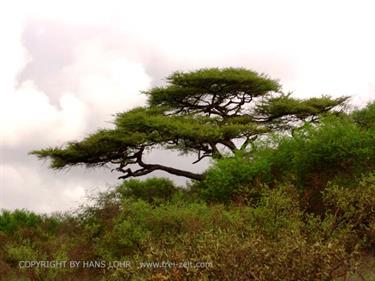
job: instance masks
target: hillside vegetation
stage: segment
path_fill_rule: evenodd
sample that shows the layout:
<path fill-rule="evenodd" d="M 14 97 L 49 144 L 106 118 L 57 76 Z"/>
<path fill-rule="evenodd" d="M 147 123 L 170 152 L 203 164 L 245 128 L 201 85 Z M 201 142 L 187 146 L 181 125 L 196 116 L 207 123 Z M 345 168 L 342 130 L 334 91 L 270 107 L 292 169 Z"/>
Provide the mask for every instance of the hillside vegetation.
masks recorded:
<path fill-rule="evenodd" d="M 79 208 L 76 212 L 59 215 L 42 215 L 23 210 L 9 211 L 3 210 L 0 215 L 0 280 L 12 281 L 19 280 L 153 280 L 157 281 L 170 280 L 255 280 L 259 281 L 294 280 L 375 280 L 374 262 L 375 248 L 375 102 L 360 110 L 323 117 L 319 123 L 309 123 L 293 131 L 293 134 L 275 133 L 258 139 L 247 149 L 214 160 L 204 176 L 204 180 L 194 181 L 187 187 L 179 187 L 166 178 L 127 179 L 118 186 L 96 196 L 91 205 Z M 66 266 L 54 269 L 52 265 L 27 267 L 25 261 L 82 261 L 78 267 Z"/>

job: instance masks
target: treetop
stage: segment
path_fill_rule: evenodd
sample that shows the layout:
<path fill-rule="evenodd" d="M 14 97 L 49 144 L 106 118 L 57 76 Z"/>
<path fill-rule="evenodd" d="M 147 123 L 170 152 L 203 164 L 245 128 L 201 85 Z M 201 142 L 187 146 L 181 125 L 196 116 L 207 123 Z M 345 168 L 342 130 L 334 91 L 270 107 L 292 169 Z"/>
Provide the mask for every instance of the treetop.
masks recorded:
<path fill-rule="evenodd" d="M 164 87 L 157 87 L 144 92 L 148 97 L 149 106 L 167 106 L 176 113 L 196 113 L 219 116 L 223 118 L 234 115 L 239 115 L 245 105 L 251 102 L 255 98 L 263 96 L 270 92 L 275 92 L 279 91 L 281 87 L 277 81 L 269 78 L 265 75 L 249 70 L 241 68 L 207 68 L 189 72 L 176 72 L 167 78 L 168 85 Z"/>

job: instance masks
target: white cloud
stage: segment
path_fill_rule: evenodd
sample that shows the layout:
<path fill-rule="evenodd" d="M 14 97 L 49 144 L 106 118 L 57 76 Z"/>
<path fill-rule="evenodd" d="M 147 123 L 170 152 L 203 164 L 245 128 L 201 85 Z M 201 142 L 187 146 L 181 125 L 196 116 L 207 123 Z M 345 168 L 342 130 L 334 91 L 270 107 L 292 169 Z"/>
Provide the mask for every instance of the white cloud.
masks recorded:
<path fill-rule="evenodd" d="M 1 184 L 0 195 L 0 209 L 10 209 L 23 208 L 38 212 L 53 212 L 67 210 L 72 210 L 82 203 L 90 193 L 89 189 L 97 188 L 102 190 L 107 187 L 105 181 L 101 181 L 95 178 L 94 171 L 87 173 L 80 171 L 85 178 L 78 178 L 67 172 L 57 173 L 50 170 L 47 174 L 39 162 L 38 167 L 34 168 L 30 167 L 30 163 L 26 164 L 27 165 L 18 163 L 17 165 L 9 164 L 0 164 L 0 180 Z M 101 173 L 102 178 L 105 174 Z"/>
<path fill-rule="evenodd" d="M 71 201 L 76 202 L 80 201 L 85 198 L 86 193 L 84 187 L 77 185 L 79 186 L 77 186 L 73 188 L 67 188 L 64 190 L 63 191 L 64 196 Z"/>
<path fill-rule="evenodd" d="M 145 102 L 145 97 L 139 93 L 140 91 L 148 88 L 150 84 L 151 80 L 141 63 L 132 62 L 121 53 L 111 50 L 106 50 L 101 41 L 95 40 L 82 43 L 75 52 L 75 63 L 64 68 L 61 73 L 72 76 L 79 77 L 78 82 L 77 93 L 80 99 L 99 115 L 96 117 L 104 119 L 101 121 L 109 121 L 110 115 L 116 112 L 129 109 L 135 106 L 143 105 Z"/>
<path fill-rule="evenodd" d="M 59 141 L 66 141 L 70 139 L 75 138 L 85 129 L 85 119 L 87 115 L 87 108 L 76 96 L 69 94 L 63 95 L 60 99 L 61 110 L 51 105 L 47 96 L 36 89 L 32 81 L 26 81 L 19 88 L 14 90 L 6 96 L 1 96 L 0 123 L 0 134 L 4 136 L 3 145 L 16 146 L 26 141 L 29 143 L 32 142 L 39 144 L 42 139 L 44 145 L 50 145 Z"/>
<path fill-rule="evenodd" d="M 144 104 L 146 98 L 139 94 L 140 90 L 146 89 L 151 81 L 140 63 L 132 62 L 122 55 L 113 51 L 104 49 L 100 41 L 88 42 L 83 42 L 76 51 L 74 63 L 67 66 L 61 71 L 61 75 L 67 75 L 77 80 L 78 87 L 76 93 L 63 93 L 59 99 L 59 106 L 51 105 L 48 95 L 37 89 L 33 81 L 24 81 L 20 87 L 14 89 L 15 79 L 18 69 L 7 71 L 7 65 L 3 66 L 1 73 L 10 73 L 14 76 L 1 82 L 0 107 L 0 134 L 3 138 L 3 144 L 16 146 L 25 139 L 34 139 L 37 143 L 43 138 L 43 145 L 49 145 L 71 140 L 83 135 L 87 130 L 87 119 L 94 115 L 96 119 L 102 120 L 102 126 L 108 126 L 107 121 L 112 119 L 111 114 L 118 111 L 129 109 L 135 106 Z M 20 54 L 14 54 L 14 58 L 25 57 L 25 51 L 20 46 L 20 39 L 13 43 Z M 28 61 L 24 60 L 24 65 Z"/>

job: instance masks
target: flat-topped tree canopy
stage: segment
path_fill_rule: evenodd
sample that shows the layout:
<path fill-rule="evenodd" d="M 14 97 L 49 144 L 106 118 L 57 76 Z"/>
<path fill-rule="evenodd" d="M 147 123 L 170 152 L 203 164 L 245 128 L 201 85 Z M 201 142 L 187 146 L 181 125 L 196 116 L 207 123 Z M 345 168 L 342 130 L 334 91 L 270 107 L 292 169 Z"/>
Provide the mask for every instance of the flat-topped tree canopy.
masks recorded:
<path fill-rule="evenodd" d="M 216 68 L 212 68 L 189 72 L 176 72 L 167 78 L 168 85 L 164 87 L 157 87 L 145 92 L 149 97 L 149 102 L 150 106 L 160 105 L 169 107 L 175 113 L 184 113 L 205 114 L 209 116 L 214 115 L 224 118 L 232 116 L 240 115 L 245 105 L 251 103 L 254 98 L 261 97 L 271 92 L 277 92 L 281 88 L 278 82 L 269 78 L 265 75 L 257 73 L 253 71 L 241 68 L 226 68 L 222 69 Z"/>
<path fill-rule="evenodd" d="M 177 72 L 168 77 L 166 87 L 157 87 L 145 92 L 148 97 L 148 105 L 116 114 L 113 129 L 99 130 L 80 141 L 69 142 L 65 146 L 32 151 L 40 158 L 51 158 L 51 168 L 61 169 L 68 166 L 83 165 L 90 167 L 110 164 L 115 165 L 114 169 L 124 174 L 119 178 L 137 177 L 148 174 L 156 170 L 161 170 L 176 175 L 198 180 L 204 179 L 205 175 L 190 172 L 163 165 L 146 163 L 144 159 L 144 152 L 157 148 L 176 150 L 182 153 L 197 153 L 197 162 L 206 157 L 218 158 L 223 157 L 223 148 L 234 153 L 238 150 L 244 150 L 259 135 L 275 130 L 283 130 L 293 128 L 297 121 L 318 121 L 320 114 L 331 112 L 345 104 L 346 97 L 332 99 L 326 96 L 304 100 L 296 99 L 282 93 L 278 82 L 269 78 L 265 75 L 241 68 L 212 68 L 189 72 Z"/>

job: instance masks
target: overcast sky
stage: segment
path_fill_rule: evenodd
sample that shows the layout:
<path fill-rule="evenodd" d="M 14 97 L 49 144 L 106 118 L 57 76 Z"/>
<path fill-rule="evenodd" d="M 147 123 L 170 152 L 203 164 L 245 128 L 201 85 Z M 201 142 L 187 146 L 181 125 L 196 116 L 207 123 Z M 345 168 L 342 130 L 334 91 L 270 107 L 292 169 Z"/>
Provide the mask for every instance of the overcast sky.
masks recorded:
<path fill-rule="evenodd" d="M 123 1 L 66 1 L 17 1 L 4 1 L 0 8 L 0 174 L 0 209 L 24 208 L 40 212 L 64 211 L 77 207 L 88 194 L 105 189 L 118 183 L 117 176 L 104 169 L 88 170 L 76 167 L 64 172 L 49 171 L 47 162 L 39 161 L 27 154 L 30 150 L 63 144 L 70 140 L 79 139 L 99 128 L 110 127 L 111 114 L 144 104 L 145 99 L 139 92 L 155 85 L 162 85 L 166 76 L 177 70 L 190 70 L 202 67 L 244 67 L 263 72 L 280 81 L 285 91 L 293 91 L 296 97 L 307 97 L 328 94 L 333 96 L 352 95 L 352 103 L 359 106 L 375 98 L 375 4 L 370 1 L 284 1 L 208 1 Z M 157 152 L 149 157 L 155 161 L 163 157 L 163 162 L 175 166 L 194 168 L 177 160 L 175 155 Z"/>

